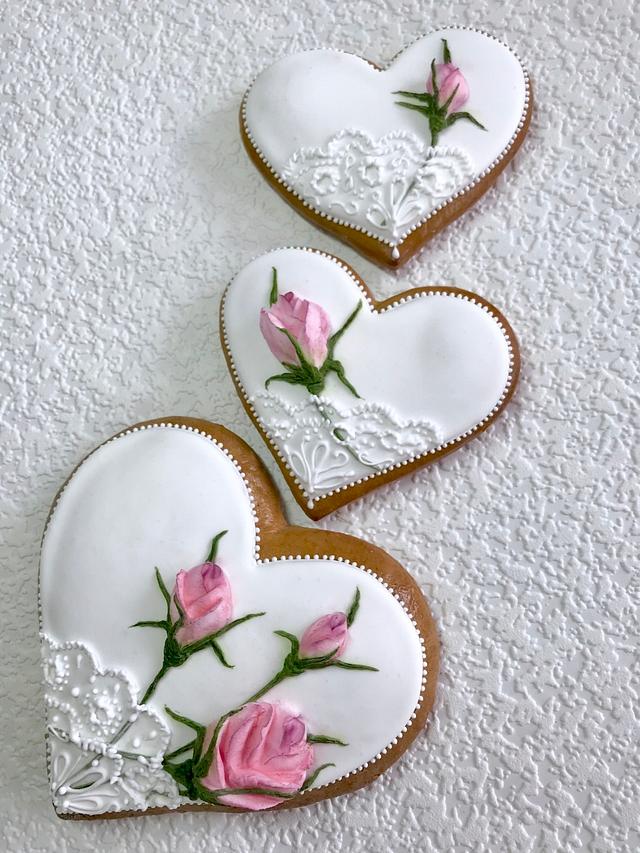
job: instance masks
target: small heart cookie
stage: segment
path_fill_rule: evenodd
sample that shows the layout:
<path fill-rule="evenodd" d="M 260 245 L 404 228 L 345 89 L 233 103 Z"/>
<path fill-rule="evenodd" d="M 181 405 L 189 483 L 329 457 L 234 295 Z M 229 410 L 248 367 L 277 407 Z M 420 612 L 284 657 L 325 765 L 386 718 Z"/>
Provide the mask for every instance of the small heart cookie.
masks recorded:
<path fill-rule="evenodd" d="M 261 462 L 244 442 L 224 428 L 200 420 L 175 418 L 136 425 L 103 444 L 79 465 L 55 500 L 42 541 L 40 592 L 49 774 L 55 811 L 65 818 L 115 817 L 162 812 L 207 809 L 240 811 L 295 807 L 330 798 L 365 785 L 394 763 L 421 731 L 433 702 L 438 665 L 438 640 L 428 607 L 412 577 L 385 552 L 356 538 L 327 531 L 287 526 L 277 493 Z"/>
<path fill-rule="evenodd" d="M 453 27 L 433 32 L 410 45 L 384 70 L 357 56 L 336 50 L 313 50 L 284 57 L 260 74 L 246 93 L 241 109 L 241 136 L 252 160 L 273 187 L 304 216 L 377 262 L 394 267 L 402 265 L 434 235 L 481 197 L 509 162 L 526 135 L 533 107 L 528 75 L 514 52 L 496 38 L 474 29 Z"/>
<path fill-rule="evenodd" d="M 498 310 L 477 295 L 450 287 L 418 287 L 383 302 L 376 302 L 362 280 L 343 261 L 311 249 L 285 248 L 258 257 L 240 272 L 226 290 L 221 307 L 221 335 L 229 367 L 244 406 L 270 448 L 302 509 L 316 519 L 370 490 L 442 457 L 484 430 L 499 415 L 514 392 L 520 370 L 516 336 Z"/>

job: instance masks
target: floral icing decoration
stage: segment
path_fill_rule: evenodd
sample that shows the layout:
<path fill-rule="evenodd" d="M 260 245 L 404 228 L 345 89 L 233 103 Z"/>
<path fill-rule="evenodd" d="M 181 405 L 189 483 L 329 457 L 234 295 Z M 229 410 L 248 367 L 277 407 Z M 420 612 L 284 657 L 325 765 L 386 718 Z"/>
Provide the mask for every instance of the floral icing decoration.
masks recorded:
<path fill-rule="evenodd" d="M 289 641 L 291 648 L 279 672 L 239 707 L 220 717 L 216 723 L 206 726 L 165 707 L 168 715 L 195 732 L 195 738 L 164 756 L 163 767 L 176 783 L 181 795 L 213 804 L 249 810 L 261 810 L 272 807 L 306 790 L 331 763 L 321 764 L 308 774 L 315 761 L 315 746 L 323 744 L 347 746 L 345 742 L 334 736 L 310 733 L 302 715 L 282 704 L 258 700 L 279 683 L 308 671 L 332 667 L 377 672 L 376 667 L 341 660 L 349 639 L 349 629 L 355 620 L 360 604 L 360 592 L 358 588 L 347 611 L 325 615 L 313 622 L 300 639 L 285 631 L 273 632 Z M 180 762 L 174 760 L 189 752 L 191 756 Z"/>
<path fill-rule="evenodd" d="M 235 627 L 249 620 L 264 615 L 264 612 L 252 613 L 232 620 L 233 606 L 231 587 L 229 581 L 221 567 L 215 563 L 219 541 L 228 531 L 224 530 L 215 536 L 205 562 L 186 571 L 178 571 L 173 591 L 170 595 L 157 566 L 155 572 L 156 581 L 168 607 L 165 620 L 142 620 L 131 626 L 160 628 L 166 632 L 162 665 L 141 698 L 139 704 L 144 706 L 165 674 L 172 668 L 181 666 L 194 654 L 209 647 L 224 666 L 231 668 L 218 641 L 220 637 Z"/>
<path fill-rule="evenodd" d="M 278 295 L 277 271 L 274 267 L 268 309 L 260 309 L 260 330 L 270 350 L 286 369 L 286 373 L 273 375 L 266 380 L 265 388 L 275 381 L 304 386 L 313 395 L 320 395 L 324 389 L 326 376 L 332 371 L 354 396 L 360 397 L 356 390 L 346 377 L 343 365 L 334 356 L 335 347 L 342 336 L 354 320 L 362 306 L 361 301 L 339 329 L 332 334 L 330 320 L 325 310 L 318 304 L 299 297 L 291 291 Z"/>
<path fill-rule="evenodd" d="M 394 94 L 416 99 L 419 103 L 395 102 L 400 106 L 419 112 L 425 116 L 429 123 L 432 146 L 436 146 L 440 133 L 461 119 L 469 121 L 481 129 L 487 130 L 477 119 L 468 112 L 459 110 L 469 99 L 469 89 L 466 79 L 458 67 L 453 64 L 451 55 L 446 38 L 442 39 L 443 47 L 443 63 L 436 64 L 435 58 L 431 63 L 431 74 L 427 81 L 425 93 L 418 93 L 398 90 Z"/>

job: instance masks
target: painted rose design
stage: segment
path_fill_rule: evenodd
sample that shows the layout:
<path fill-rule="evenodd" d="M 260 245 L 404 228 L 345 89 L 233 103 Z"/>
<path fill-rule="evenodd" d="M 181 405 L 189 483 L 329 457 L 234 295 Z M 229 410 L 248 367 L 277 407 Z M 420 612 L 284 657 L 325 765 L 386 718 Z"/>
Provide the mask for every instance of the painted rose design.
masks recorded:
<path fill-rule="evenodd" d="M 286 797 L 297 792 L 303 787 L 309 770 L 314 762 L 314 747 L 307 739 L 307 723 L 301 715 L 282 705 L 265 702 L 255 702 L 246 705 L 237 713 L 226 719 L 218 734 L 209 771 L 199 782 L 209 792 L 233 789 L 239 791 L 257 788 L 275 790 L 287 796 L 282 797 L 252 793 L 239 793 L 218 796 L 222 804 L 252 810 L 265 809 L 284 801 Z M 215 731 L 215 726 L 209 726 L 203 745 L 206 751 Z"/>
<path fill-rule="evenodd" d="M 273 807 L 310 787 L 321 772 L 333 764 L 325 762 L 314 768 L 317 745 L 348 746 L 345 742 L 332 735 L 310 733 L 306 719 L 299 711 L 285 704 L 266 701 L 262 697 L 285 679 L 331 667 L 377 672 L 376 667 L 342 659 L 349 640 L 349 633 L 360 607 L 360 594 L 358 588 L 346 612 L 338 611 L 320 616 L 299 637 L 282 630 L 274 632 L 289 642 L 290 648 L 281 668 L 271 679 L 243 703 L 209 725 L 200 724 L 166 707 L 166 712 L 175 720 L 193 731 L 196 737 L 164 757 L 163 767 L 175 781 L 182 795 L 217 805 L 248 810 L 261 810 Z"/>
<path fill-rule="evenodd" d="M 266 380 L 265 387 L 276 381 L 305 386 L 311 395 L 320 395 L 324 389 L 327 375 L 332 371 L 351 393 L 359 397 L 356 390 L 346 377 L 343 365 L 334 356 L 335 346 L 354 320 L 362 306 L 361 301 L 338 330 L 332 334 L 330 320 L 326 312 L 320 305 L 299 297 L 292 291 L 278 295 L 277 271 L 274 267 L 268 308 L 261 309 L 259 325 L 263 336 L 271 352 L 286 369 L 285 373 L 272 375 Z"/>
<path fill-rule="evenodd" d="M 431 73 L 426 83 L 425 93 L 418 93 L 398 90 L 394 94 L 415 99 L 419 103 L 395 102 L 400 106 L 419 112 L 427 118 L 431 136 L 431 145 L 436 146 L 441 132 L 460 120 L 468 120 L 482 130 L 486 129 L 476 118 L 466 111 L 460 111 L 469 98 L 469 86 L 459 67 L 453 64 L 447 40 L 443 39 L 443 62 L 436 64 L 435 58 L 431 63 Z"/>
<path fill-rule="evenodd" d="M 226 667 L 230 666 L 218 641 L 221 636 L 237 626 L 264 613 L 252 613 L 233 619 L 233 601 L 230 583 L 222 568 L 215 561 L 219 542 L 228 531 L 224 530 L 215 536 L 205 562 L 186 571 L 182 570 L 177 573 L 173 590 L 170 594 L 159 571 L 155 569 L 156 581 L 167 606 L 166 618 L 159 620 L 142 620 L 131 626 L 158 628 L 166 632 L 162 665 L 141 697 L 139 704 L 145 704 L 154 692 L 159 682 L 170 669 L 182 665 L 194 654 L 206 648 L 211 649 L 220 662 Z"/>

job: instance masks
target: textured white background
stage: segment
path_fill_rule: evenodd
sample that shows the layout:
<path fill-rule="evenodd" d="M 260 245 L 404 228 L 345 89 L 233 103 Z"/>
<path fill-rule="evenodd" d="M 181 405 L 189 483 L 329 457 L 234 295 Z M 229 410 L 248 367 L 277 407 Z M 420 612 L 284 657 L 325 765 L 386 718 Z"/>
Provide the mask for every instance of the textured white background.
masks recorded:
<path fill-rule="evenodd" d="M 419 0 L 337 3 L 303 0 L 252 2 L 5 2 L 1 6 L 0 252 L 2 276 L 2 551 L 0 563 L 0 848 L 12 851 L 141 851 L 354 851 L 635 851 L 639 849 L 639 577 L 632 574 L 634 427 L 639 417 L 632 384 L 637 377 L 637 181 L 639 95 L 636 51 L 640 26 L 628 0 L 596 2 L 454 2 L 429 6 Z M 366 536 L 396 555 L 418 578 L 438 618 L 445 653 L 435 719 L 411 752 L 380 781 L 355 795 L 298 812 L 253 816 L 183 815 L 113 822 L 68 823 L 53 817 L 45 777 L 36 605 L 38 542 L 52 496 L 76 462 L 105 437 L 136 420 L 167 414 L 200 415 L 229 425 L 266 456 L 231 388 L 216 332 L 219 295 L 229 277 L 255 254 L 284 243 L 312 245 L 341 255 L 364 275 L 379 298 L 413 284 L 450 283 L 478 291 L 505 311 L 521 339 L 524 369 L 516 399 L 488 433 L 453 456 L 334 515 L 325 526 Z M 237 112 L 241 93 L 257 70 L 286 52 L 323 45 L 352 50 L 382 63 L 419 33 L 450 22 L 477 25 L 502 36 L 521 54 L 532 74 L 537 103 L 531 135 L 495 189 L 397 276 L 377 269 L 293 214 L 251 167 L 238 139 Z"/>

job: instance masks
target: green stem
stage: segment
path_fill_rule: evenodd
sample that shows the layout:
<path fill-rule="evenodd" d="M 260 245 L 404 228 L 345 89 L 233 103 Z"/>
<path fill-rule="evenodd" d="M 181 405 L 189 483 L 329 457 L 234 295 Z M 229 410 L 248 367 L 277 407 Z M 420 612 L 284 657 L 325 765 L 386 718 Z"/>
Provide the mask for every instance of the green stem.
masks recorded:
<path fill-rule="evenodd" d="M 170 667 L 167 667 L 163 665 L 147 688 L 144 694 L 138 704 L 143 706 L 147 702 L 150 697 L 155 690 L 159 682 L 166 673 Z"/>
<path fill-rule="evenodd" d="M 260 689 L 244 702 L 241 704 L 245 705 L 255 701 L 260 698 L 273 688 L 290 676 L 286 670 L 282 670 Z"/>

